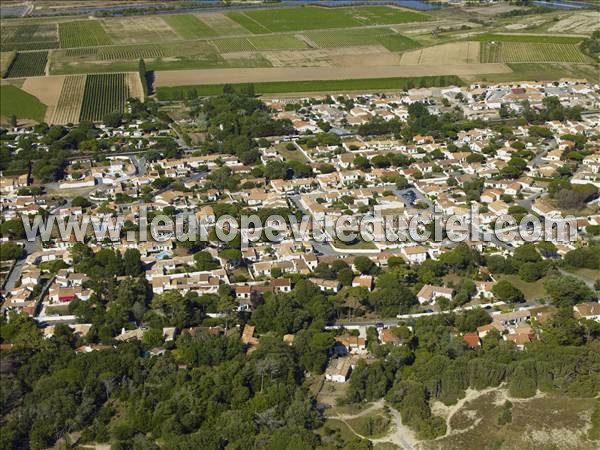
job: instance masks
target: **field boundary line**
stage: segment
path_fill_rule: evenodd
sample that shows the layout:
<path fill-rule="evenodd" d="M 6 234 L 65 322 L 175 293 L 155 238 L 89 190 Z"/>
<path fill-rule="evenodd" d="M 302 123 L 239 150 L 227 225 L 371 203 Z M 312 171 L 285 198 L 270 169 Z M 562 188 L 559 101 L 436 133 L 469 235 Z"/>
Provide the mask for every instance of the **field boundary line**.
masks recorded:
<path fill-rule="evenodd" d="M 240 13 L 245 17 L 256 24 L 260 27 L 266 30 L 267 30 L 268 33 L 276 33 L 259 22 L 255 19 L 247 15 L 245 11 L 241 11 Z"/>

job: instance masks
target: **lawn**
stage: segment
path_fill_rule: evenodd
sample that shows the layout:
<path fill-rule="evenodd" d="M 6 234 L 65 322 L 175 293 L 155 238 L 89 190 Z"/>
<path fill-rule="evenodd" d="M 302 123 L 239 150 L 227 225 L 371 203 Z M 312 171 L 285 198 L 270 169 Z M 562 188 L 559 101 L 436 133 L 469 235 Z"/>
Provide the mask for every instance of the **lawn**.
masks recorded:
<path fill-rule="evenodd" d="M 544 286 L 545 277 L 539 280 L 534 282 L 527 282 L 523 281 L 516 275 L 500 275 L 497 279 L 504 279 L 510 282 L 514 286 L 522 291 L 527 301 L 530 301 L 544 298 L 546 296 L 546 292 Z"/>
<path fill-rule="evenodd" d="M 510 42 L 533 43 L 542 43 L 547 44 L 551 43 L 562 44 L 577 44 L 584 39 L 580 37 L 578 37 L 547 35 L 536 35 L 514 34 L 497 34 L 485 33 L 477 35 L 471 36 L 467 39 L 471 41 L 492 42 Z"/>
<path fill-rule="evenodd" d="M 301 151 L 297 149 L 293 150 L 288 150 L 286 147 L 287 144 L 281 144 L 276 147 L 277 152 L 286 160 L 293 161 L 298 161 L 304 163 L 308 162 L 305 156 Z"/>
<path fill-rule="evenodd" d="M 163 20 L 170 26 L 183 38 L 187 40 L 199 39 L 207 37 L 211 37 L 218 34 L 197 17 L 190 14 L 185 14 L 183 15 L 164 15 Z"/>
<path fill-rule="evenodd" d="M 344 91 L 389 90 L 401 90 L 416 87 L 423 87 L 457 85 L 463 85 L 462 81 L 458 76 L 448 75 L 449 76 L 379 78 L 367 79 L 330 80 L 291 81 L 254 83 L 255 92 L 262 94 L 298 92 Z M 156 94 L 160 100 L 177 99 L 181 98 L 181 94 L 194 88 L 200 95 L 218 95 L 222 93 L 224 84 L 199 85 L 168 87 L 159 87 Z M 234 85 L 233 88 L 240 88 L 246 84 Z"/>
<path fill-rule="evenodd" d="M 370 414 L 347 420 L 347 423 L 359 434 L 372 438 L 376 438 L 384 436 L 389 433 L 390 423 L 390 419 L 383 414 L 368 413 Z"/>
<path fill-rule="evenodd" d="M 587 282 L 593 283 L 600 280 L 600 270 L 589 269 L 585 268 L 581 268 L 577 269 L 566 269 L 566 271 L 579 278 Z"/>
<path fill-rule="evenodd" d="M 14 114 L 19 119 L 32 119 L 39 122 L 43 121 L 47 106 L 42 103 L 34 96 L 12 85 L 2 85 L 0 92 L 0 115 L 7 118 Z"/>
<path fill-rule="evenodd" d="M 357 27 L 368 25 L 382 25 L 429 20 L 429 16 L 416 12 L 383 6 L 371 6 L 344 8 L 328 8 L 307 6 L 300 7 L 260 10 L 252 10 L 241 12 L 231 12 L 226 15 L 253 33 L 260 34 L 275 32 L 282 32 L 323 29 Z"/>

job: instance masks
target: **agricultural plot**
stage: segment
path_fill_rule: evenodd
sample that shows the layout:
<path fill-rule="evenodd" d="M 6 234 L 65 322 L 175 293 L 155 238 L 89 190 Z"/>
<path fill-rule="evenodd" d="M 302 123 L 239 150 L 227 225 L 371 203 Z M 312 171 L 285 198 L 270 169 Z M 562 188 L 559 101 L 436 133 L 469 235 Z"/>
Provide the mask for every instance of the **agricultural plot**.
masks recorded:
<path fill-rule="evenodd" d="M 19 50 L 27 50 L 50 49 L 58 47 L 58 38 L 56 25 L 52 24 L 36 24 L 32 25 L 4 26 L 1 29 L 1 47 L 2 51 Z"/>
<path fill-rule="evenodd" d="M 97 56 L 98 52 L 98 48 L 88 47 L 81 48 L 73 48 L 64 50 L 64 55 L 70 58 L 92 58 Z"/>
<path fill-rule="evenodd" d="M 84 94 L 81 108 L 81 112 L 79 120 L 100 121 L 106 115 L 113 112 L 124 112 L 126 105 L 126 101 L 129 96 L 129 91 L 126 80 L 126 74 L 122 73 L 115 73 L 113 74 L 100 74 L 88 75 L 85 82 Z"/>
<path fill-rule="evenodd" d="M 32 119 L 42 123 L 46 110 L 46 106 L 42 103 L 34 96 L 15 86 L 9 85 L 3 85 L 0 91 L 0 115 L 7 118 L 14 114 L 19 119 Z"/>
<path fill-rule="evenodd" d="M 252 43 L 246 38 L 226 38 L 224 39 L 214 40 L 213 43 L 216 47 L 220 53 L 244 52 L 249 51 L 255 51 L 256 49 Z"/>
<path fill-rule="evenodd" d="M 112 43 L 111 39 L 103 28 L 100 22 L 90 20 L 88 21 L 80 21 L 61 23 L 59 25 L 59 31 L 60 45 L 63 48 L 78 47 L 90 47 L 103 45 L 107 45 Z"/>
<path fill-rule="evenodd" d="M 197 17 L 215 32 L 219 36 L 239 35 L 248 34 L 248 30 L 232 19 L 221 13 L 202 13 L 194 16 Z"/>
<path fill-rule="evenodd" d="M 13 51 L 9 52 L 1 52 L 0 55 L 0 78 L 4 78 L 6 75 L 16 55 L 16 51 Z"/>
<path fill-rule="evenodd" d="M 492 42 L 509 42 L 532 43 L 544 43 L 567 44 L 577 44 L 584 39 L 581 37 L 546 35 L 507 34 L 492 34 L 486 33 L 469 37 L 469 41 Z"/>
<path fill-rule="evenodd" d="M 48 51 L 40 51 L 36 52 L 17 53 L 6 73 L 6 78 L 16 78 L 36 76 L 41 76 L 45 74 L 45 70 L 48 58 Z"/>
<path fill-rule="evenodd" d="M 447 65 L 470 64 L 475 64 L 480 62 L 480 43 L 476 42 L 454 42 L 407 52 L 402 55 L 401 63 L 404 65 Z"/>
<path fill-rule="evenodd" d="M 234 12 L 226 14 L 252 32 L 258 34 L 273 32 L 282 32 L 308 30 L 356 27 L 367 25 L 393 24 L 429 20 L 428 16 L 414 12 L 386 6 L 366 6 L 364 7 L 340 8 L 302 7 Z"/>
<path fill-rule="evenodd" d="M 366 29 L 359 32 L 351 30 L 342 30 L 320 31 L 305 33 L 306 36 L 320 48 L 329 48 L 348 47 L 366 45 L 375 45 L 379 44 L 378 38 L 383 35 L 393 32 L 389 29 Z"/>
<path fill-rule="evenodd" d="M 190 40 L 212 37 L 216 35 L 215 31 L 213 30 L 196 16 L 189 14 L 185 14 L 183 15 L 167 15 L 163 17 L 163 20 L 179 34 L 183 39 Z"/>
<path fill-rule="evenodd" d="M 551 43 L 547 44 L 531 43 L 505 42 L 481 42 L 481 62 L 488 63 L 512 63 L 561 62 L 584 63 L 588 62 L 587 57 L 579 51 L 578 47 L 572 44 L 563 44 Z"/>
<path fill-rule="evenodd" d="M 258 36 L 249 38 L 250 43 L 258 50 L 291 50 L 308 48 L 305 42 L 290 35 L 281 35 L 279 36 Z"/>
<path fill-rule="evenodd" d="M 103 61 L 124 60 L 132 60 L 142 58 L 155 58 L 164 56 L 164 51 L 160 46 L 154 45 L 138 45 L 134 46 L 102 47 L 98 49 L 97 56 L 98 59 Z"/>
<path fill-rule="evenodd" d="M 149 16 L 147 17 L 133 17 L 111 18 L 103 21 L 103 25 L 106 31 L 115 44 L 163 43 L 167 42 L 182 41 L 181 36 L 162 19 L 164 18 L 157 16 Z"/>
<path fill-rule="evenodd" d="M 347 8 L 348 14 L 358 21 L 366 25 L 382 25 L 397 24 L 411 22 L 420 22 L 430 20 L 430 17 L 424 14 L 413 11 L 387 6 L 373 5 L 375 6 L 366 6 L 351 8 Z"/>
<path fill-rule="evenodd" d="M 359 33 L 349 30 L 338 30 L 304 33 L 307 37 L 321 48 L 330 48 L 349 47 L 367 45 L 382 45 L 390 51 L 402 51 L 414 48 L 419 47 L 419 43 L 407 37 L 401 35 L 387 28 L 379 29 L 367 29 L 363 30 Z"/>
<path fill-rule="evenodd" d="M 86 75 L 76 75 L 65 78 L 61 91 L 60 96 L 54 111 L 51 121 L 52 124 L 59 124 L 76 123 L 79 121 L 84 95 L 86 80 Z"/>

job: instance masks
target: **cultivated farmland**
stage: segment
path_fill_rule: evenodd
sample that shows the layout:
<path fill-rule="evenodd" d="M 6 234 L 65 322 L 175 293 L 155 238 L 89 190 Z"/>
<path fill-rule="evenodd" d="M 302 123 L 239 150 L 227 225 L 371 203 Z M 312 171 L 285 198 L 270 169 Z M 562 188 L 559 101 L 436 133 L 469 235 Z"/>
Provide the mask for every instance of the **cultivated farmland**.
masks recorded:
<path fill-rule="evenodd" d="M 428 16 L 420 13 L 384 6 L 369 6 L 367 7 L 337 8 L 303 7 L 259 10 L 252 10 L 228 13 L 229 17 L 239 23 L 253 33 L 260 34 L 275 32 L 356 27 L 368 25 L 382 25 L 429 20 Z"/>
<path fill-rule="evenodd" d="M 86 75 L 75 75 L 66 77 L 63 84 L 58 102 L 52 118 L 51 123 L 57 124 L 78 123 L 84 96 L 86 80 Z"/>
<path fill-rule="evenodd" d="M 533 43 L 545 43 L 568 44 L 577 44 L 584 39 L 580 37 L 564 36 L 540 35 L 512 34 L 492 34 L 487 33 L 469 37 L 469 40 L 485 42 L 510 42 Z"/>
<path fill-rule="evenodd" d="M 387 28 L 380 28 L 378 29 L 369 29 L 363 30 L 359 33 L 349 30 L 336 30 L 313 32 L 306 33 L 306 36 L 313 42 L 321 48 L 330 48 L 349 47 L 367 45 L 382 45 L 390 51 L 402 51 L 414 48 L 419 47 L 419 43 L 407 37 L 401 35 Z"/>
<path fill-rule="evenodd" d="M 125 111 L 126 101 L 129 96 L 129 91 L 126 80 L 126 74 L 122 73 L 116 73 L 114 74 L 100 74 L 88 75 L 85 83 L 84 96 L 79 120 L 100 121 L 105 115 L 116 111 L 121 112 Z"/>
<path fill-rule="evenodd" d="M 402 65 L 431 65 L 433 64 L 440 65 L 474 64 L 480 62 L 480 44 L 477 42 L 455 42 L 421 49 L 404 53 L 402 57 Z"/>
<path fill-rule="evenodd" d="M 59 24 L 59 29 L 60 45 L 62 48 L 77 47 L 89 47 L 112 44 L 111 40 L 99 22 L 90 20 L 91 21 L 82 21 L 68 22 Z"/>
<path fill-rule="evenodd" d="M 129 17 L 105 19 L 102 23 L 107 33 L 114 43 L 119 44 L 162 43 L 177 41 L 181 41 L 182 37 L 161 17 L 157 16 L 149 16 L 147 17 Z"/>
<path fill-rule="evenodd" d="M 133 46 L 103 47 L 99 48 L 97 58 L 102 61 L 119 60 L 129 60 L 143 58 L 154 58 L 164 56 L 164 51 L 160 46 L 154 45 L 135 45 Z"/>
<path fill-rule="evenodd" d="M 15 78 L 35 76 L 41 76 L 45 74 L 45 69 L 48 58 L 48 51 L 35 52 L 17 53 L 16 57 L 13 60 L 7 72 L 6 77 L 9 78 Z"/>
<path fill-rule="evenodd" d="M 2 51 L 15 50 L 28 50 L 49 49 L 58 47 L 57 27 L 53 24 L 35 24 L 33 25 L 3 26 L 1 29 L 1 45 Z"/>
<path fill-rule="evenodd" d="M 249 38 L 250 43 L 258 50 L 291 50 L 308 48 L 305 42 L 300 40 L 293 36 L 289 35 L 282 35 L 280 36 L 258 36 Z"/>
<path fill-rule="evenodd" d="M 256 49 L 248 39 L 244 38 L 227 38 L 213 41 L 214 45 L 215 45 L 219 52 L 223 53 L 240 52 L 251 51 L 255 51 Z"/>
<path fill-rule="evenodd" d="M 481 42 L 481 62 L 488 63 L 504 62 L 509 63 L 546 62 L 562 62 L 585 63 L 588 61 L 587 57 L 580 52 L 576 45 L 568 44 L 557 44 L 553 43 L 549 44 L 507 42 L 485 43 Z"/>
<path fill-rule="evenodd" d="M 19 119 L 27 118 L 35 120 L 39 122 L 43 121 L 47 106 L 42 103 L 34 96 L 12 85 L 3 85 L 0 91 L 0 116 L 9 117 L 14 114 Z"/>
<path fill-rule="evenodd" d="M 164 17 L 164 21 L 178 33 L 183 39 L 190 40 L 216 36 L 217 33 L 197 17 L 190 14 L 186 14 L 184 15 L 168 15 Z"/>

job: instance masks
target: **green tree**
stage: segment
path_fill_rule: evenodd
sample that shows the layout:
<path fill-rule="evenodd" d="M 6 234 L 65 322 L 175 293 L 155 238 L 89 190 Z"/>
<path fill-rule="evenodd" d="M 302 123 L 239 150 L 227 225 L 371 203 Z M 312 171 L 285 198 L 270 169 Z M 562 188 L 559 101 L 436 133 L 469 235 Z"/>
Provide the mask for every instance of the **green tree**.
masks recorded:
<path fill-rule="evenodd" d="M 520 303 L 525 301 L 522 291 L 514 286 L 509 281 L 505 280 L 499 280 L 492 288 L 492 292 L 497 299 L 509 303 Z"/>

